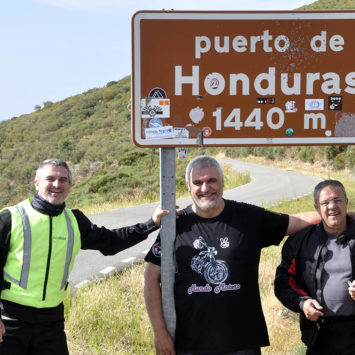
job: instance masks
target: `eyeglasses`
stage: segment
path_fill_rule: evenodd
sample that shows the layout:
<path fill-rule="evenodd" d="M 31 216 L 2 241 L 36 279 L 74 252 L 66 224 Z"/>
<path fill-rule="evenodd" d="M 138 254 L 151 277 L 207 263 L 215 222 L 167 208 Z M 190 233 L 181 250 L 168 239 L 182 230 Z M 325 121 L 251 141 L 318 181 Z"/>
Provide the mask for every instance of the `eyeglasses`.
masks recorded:
<path fill-rule="evenodd" d="M 343 203 L 344 201 L 344 199 L 340 198 L 336 198 L 334 199 L 329 201 L 327 200 L 320 202 L 320 206 L 323 207 L 330 207 L 328 206 L 332 203 L 336 205 L 339 205 Z"/>

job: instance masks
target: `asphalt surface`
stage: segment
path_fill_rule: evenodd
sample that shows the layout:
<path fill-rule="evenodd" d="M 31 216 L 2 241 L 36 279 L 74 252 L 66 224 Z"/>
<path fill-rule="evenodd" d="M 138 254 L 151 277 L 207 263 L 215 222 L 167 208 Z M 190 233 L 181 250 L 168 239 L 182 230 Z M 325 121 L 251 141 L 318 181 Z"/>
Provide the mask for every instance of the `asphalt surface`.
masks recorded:
<path fill-rule="evenodd" d="M 242 202 L 246 202 L 261 206 L 267 207 L 276 202 L 282 200 L 296 199 L 312 193 L 314 187 L 321 179 L 316 177 L 254 164 L 231 160 L 224 159 L 218 161 L 222 164 L 229 164 L 234 169 L 238 171 L 250 171 L 251 183 L 224 192 L 224 197 L 228 199 L 233 199 Z M 106 276 L 123 268 L 144 257 L 157 236 L 157 232 L 153 232 L 146 240 L 139 244 L 113 256 L 103 256 L 100 252 L 92 250 L 81 250 L 78 254 L 72 271 L 69 280 L 76 289 L 90 281 Z M 88 216 L 91 221 L 99 226 L 104 226 L 111 229 L 131 225 L 148 220 L 159 203 L 156 202 L 89 215 Z M 181 209 L 191 203 L 191 198 L 177 199 L 177 204 Z"/>

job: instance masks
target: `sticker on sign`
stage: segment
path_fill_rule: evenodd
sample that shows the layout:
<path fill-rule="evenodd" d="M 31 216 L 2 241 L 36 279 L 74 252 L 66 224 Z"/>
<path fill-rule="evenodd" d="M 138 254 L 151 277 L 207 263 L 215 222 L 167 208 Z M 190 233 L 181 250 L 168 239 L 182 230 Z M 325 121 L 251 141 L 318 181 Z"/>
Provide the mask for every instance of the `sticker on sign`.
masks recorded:
<path fill-rule="evenodd" d="M 162 127 L 150 128 L 146 128 L 145 131 L 145 138 L 149 140 L 154 139 L 160 139 L 173 138 L 174 136 L 173 126 L 164 126 Z"/>

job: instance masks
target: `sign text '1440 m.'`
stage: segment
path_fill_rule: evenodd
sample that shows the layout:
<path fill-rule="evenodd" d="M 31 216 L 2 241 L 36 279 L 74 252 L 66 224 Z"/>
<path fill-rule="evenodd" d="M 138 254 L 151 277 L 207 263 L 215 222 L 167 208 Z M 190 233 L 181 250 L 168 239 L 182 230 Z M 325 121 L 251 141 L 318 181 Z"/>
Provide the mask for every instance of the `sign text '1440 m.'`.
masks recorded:
<path fill-rule="evenodd" d="M 243 127 L 250 127 L 260 131 L 264 125 L 261 115 L 261 108 L 254 108 L 243 123 L 241 116 L 241 108 L 235 108 L 228 115 L 223 121 L 222 114 L 222 108 L 217 108 L 212 114 L 216 120 L 216 130 L 222 130 L 222 121 L 223 123 L 223 127 L 228 127 L 236 129 L 234 130 L 239 130 Z M 285 114 L 283 110 L 277 107 L 275 107 L 268 110 L 266 114 L 266 123 L 269 128 L 275 130 L 281 129 L 285 122 Z M 304 116 L 304 129 L 318 129 L 318 122 L 321 129 L 326 129 L 326 116 L 321 113 L 306 113 Z"/>

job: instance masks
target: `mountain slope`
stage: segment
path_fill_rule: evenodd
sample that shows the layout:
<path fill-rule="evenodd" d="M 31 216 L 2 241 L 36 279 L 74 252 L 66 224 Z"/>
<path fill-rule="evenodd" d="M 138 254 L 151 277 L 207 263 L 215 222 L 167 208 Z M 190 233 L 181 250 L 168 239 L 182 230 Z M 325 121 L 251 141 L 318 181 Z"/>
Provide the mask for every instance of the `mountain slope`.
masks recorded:
<path fill-rule="evenodd" d="M 320 0 L 315 2 L 308 5 L 303 6 L 297 9 L 300 10 L 325 10 L 344 9 L 342 10 L 349 9 L 355 9 L 355 1 L 353 0 Z"/>
<path fill-rule="evenodd" d="M 130 102 L 130 76 L 118 82 L 109 82 L 105 88 L 93 89 L 81 94 L 56 103 L 44 103 L 44 107 L 30 114 L 0 122 L 0 206 L 18 201 L 33 191 L 32 183 L 34 172 L 40 161 L 52 157 L 56 157 L 69 161 L 74 171 L 74 178 L 76 182 L 69 201 L 80 200 L 80 204 L 86 200 L 105 201 L 109 199 L 116 199 L 118 195 L 131 194 L 133 189 L 149 184 L 152 189 L 156 189 L 159 183 L 159 174 L 151 174 L 153 170 L 157 170 L 157 161 L 151 166 L 151 150 L 144 150 L 136 148 L 130 141 L 130 113 L 128 109 Z M 139 169 L 141 177 L 137 177 L 137 166 L 141 162 L 142 166 Z"/>

